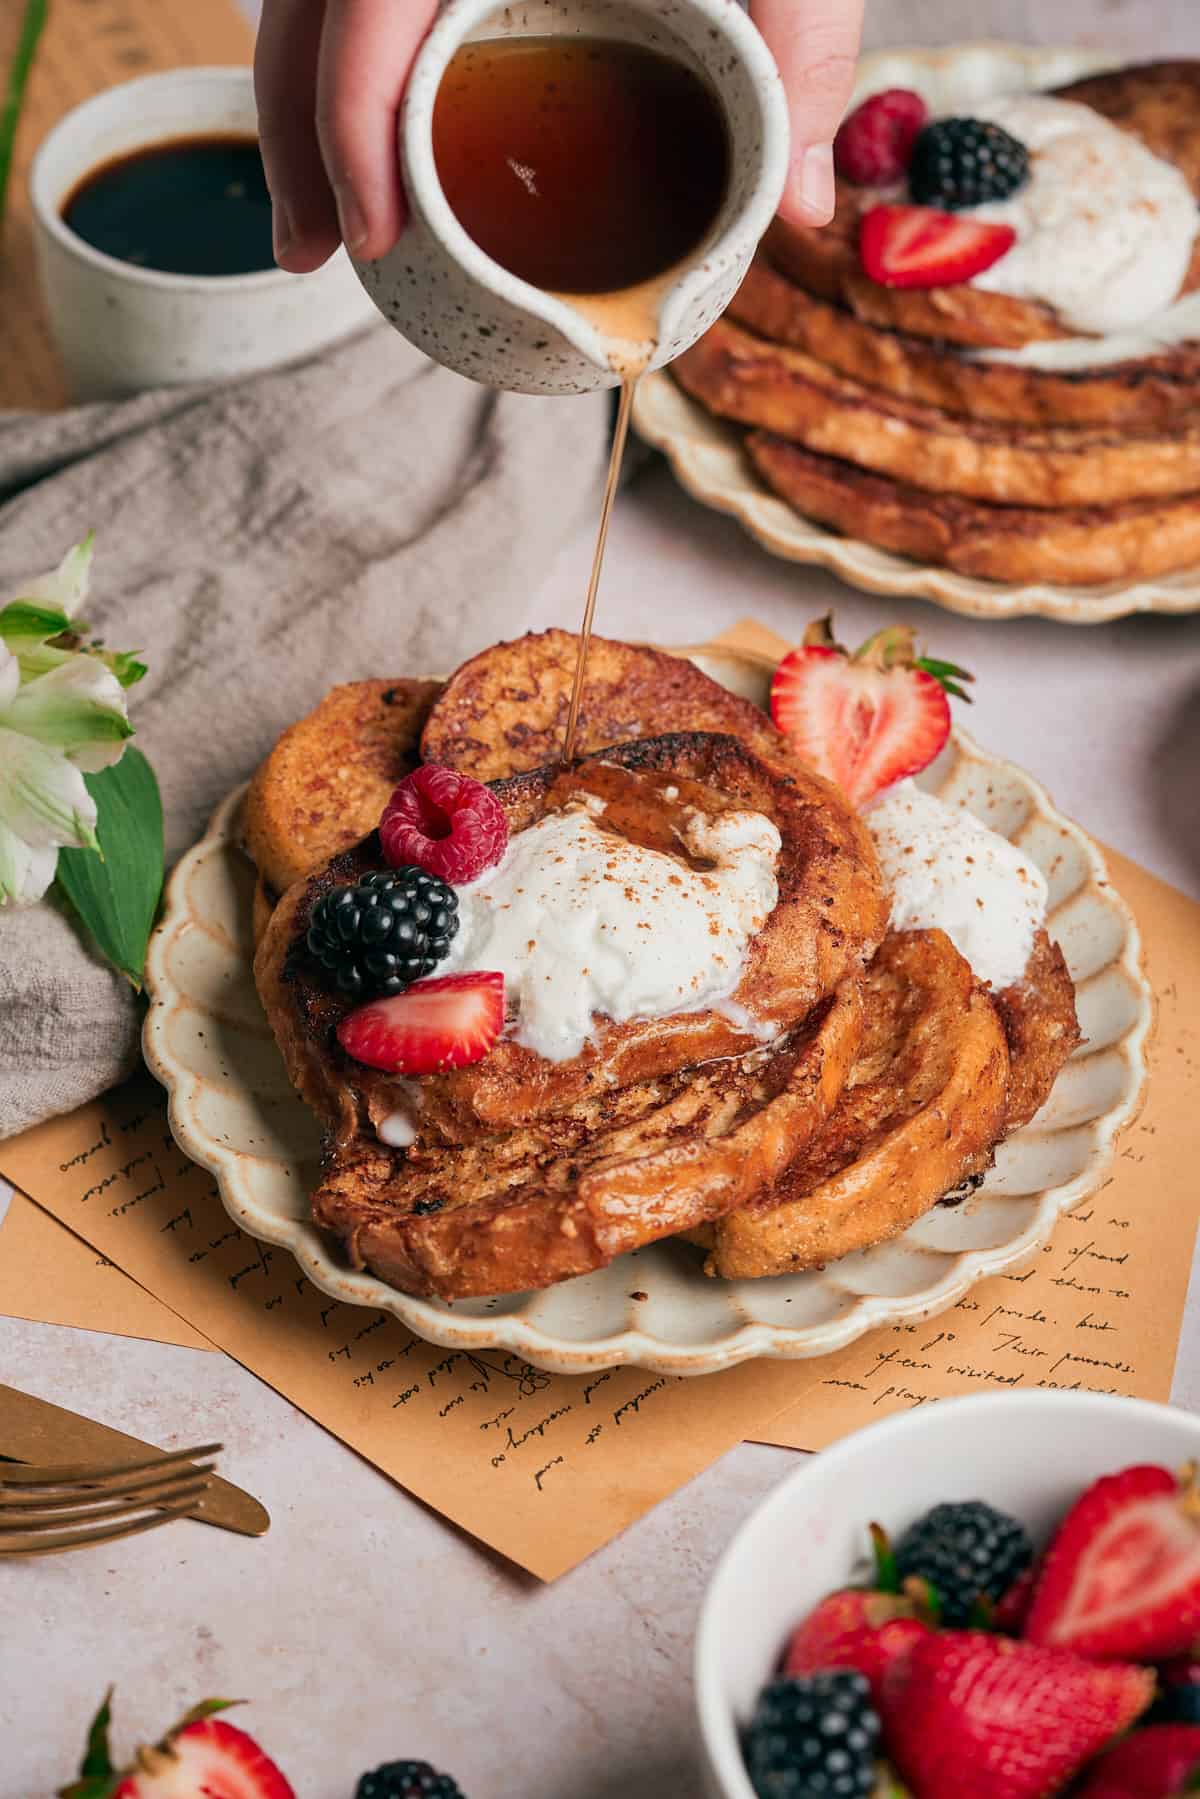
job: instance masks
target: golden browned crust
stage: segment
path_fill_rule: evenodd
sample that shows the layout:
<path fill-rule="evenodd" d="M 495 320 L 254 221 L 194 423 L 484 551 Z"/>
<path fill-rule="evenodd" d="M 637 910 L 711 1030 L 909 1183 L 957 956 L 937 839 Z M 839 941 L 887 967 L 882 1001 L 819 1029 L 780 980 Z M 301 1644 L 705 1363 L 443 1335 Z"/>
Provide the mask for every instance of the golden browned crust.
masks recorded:
<path fill-rule="evenodd" d="M 1003 1030 L 990 996 L 942 931 L 890 933 L 863 979 L 865 1023 L 859 1057 L 828 1123 L 795 1158 L 776 1187 L 713 1226 L 707 1271 L 725 1278 L 756 1278 L 816 1267 L 899 1234 L 949 1192 L 987 1168 L 1005 1125 L 1009 1059 Z"/>
<path fill-rule="evenodd" d="M 1179 346 L 1150 358 L 1062 373 L 973 360 L 947 346 L 869 325 L 848 310 L 811 295 L 778 272 L 763 254 L 758 255 L 726 315 L 771 342 L 798 348 L 855 380 L 896 397 L 976 419 L 1035 425 L 1068 425 L 1141 430 L 1164 426 L 1186 411 L 1200 407 L 1200 343 Z"/>
<path fill-rule="evenodd" d="M 651 1020 L 597 1021 L 593 1037 L 577 1057 L 551 1063 L 510 1039 L 501 1039 L 479 1064 L 420 1080 L 422 1139 L 460 1142 L 563 1112 L 597 1090 L 633 1085 L 714 1057 L 738 1055 L 756 1047 L 762 1029 L 790 1030 L 870 957 L 886 928 L 887 906 L 870 835 L 837 788 L 798 764 L 793 775 L 768 766 L 731 736 L 680 733 L 617 747 L 575 765 L 575 777 L 583 788 L 593 767 L 614 767 L 638 778 L 649 807 L 661 806 L 663 786 L 696 781 L 718 800 L 760 810 L 776 824 L 783 842 L 777 864 L 778 902 L 750 949 L 745 970 L 733 998 L 749 1017 L 744 1026 L 724 1011 L 705 1011 Z M 334 1030 L 351 1003 L 322 987 L 302 951 L 309 911 L 321 893 L 383 865 L 377 835 L 373 834 L 283 898 L 255 958 L 255 978 L 294 1085 L 344 1141 L 394 1110 L 404 1089 L 391 1077 L 353 1063 L 338 1046 Z M 515 834 L 544 816 L 559 770 L 536 770 L 492 784 Z"/>
<path fill-rule="evenodd" d="M 593 1097 L 560 1116 L 470 1146 L 390 1152 L 362 1138 L 334 1157 L 313 1197 L 313 1218 L 341 1238 L 351 1261 L 406 1291 L 453 1300 L 537 1288 L 604 1266 L 619 1254 L 719 1217 L 770 1184 L 828 1116 L 856 1054 L 862 1031 L 862 1005 L 856 985 L 850 982 L 786 1045 Z"/>
<path fill-rule="evenodd" d="M 862 271 L 858 246 L 861 218 L 869 207 L 893 196 L 860 189 L 838 179 L 835 219 L 822 230 L 788 225 L 776 219 L 763 240 L 765 252 L 774 265 L 808 291 L 832 303 L 845 306 L 867 324 L 961 347 L 1020 347 L 1028 343 L 1068 335 L 1047 307 L 962 284 L 926 289 L 894 289 L 877 284 Z"/>
<path fill-rule="evenodd" d="M 768 432 L 751 432 L 746 441 L 747 454 L 768 485 L 800 513 L 845 534 L 918 561 L 946 566 L 964 575 L 1007 583 L 1050 583 L 1081 586 L 1144 580 L 1200 563 L 1200 497 L 1135 501 L 1109 507 L 1073 508 L 1054 511 L 999 506 L 937 494 L 819 455 Z"/>
<path fill-rule="evenodd" d="M 286 731 L 253 778 L 243 804 L 241 824 L 245 845 L 265 881 L 278 894 L 374 828 L 393 787 L 416 764 L 419 733 L 440 687 L 436 682 L 400 678 L 366 680 L 334 687 L 316 709 Z"/>
<path fill-rule="evenodd" d="M 865 209 L 894 195 L 860 188 L 839 180 L 835 220 L 827 229 L 793 228 L 776 221 L 764 241 L 771 261 L 812 293 L 848 307 L 866 322 L 919 337 L 968 346 L 1020 347 L 1027 343 L 1070 334 L 1047 307 L 1005 295 L 988 293 L 967 284 L 922 290 L 890 289 L 871 281 L 862 270 L 858 253 L 859 224 Z M 1151 64 L 1087 78 L 1054 90 L 1059 97 L 1085 103 L 1142 140 L 1155 153 L 1179 167 L 1200 200 L 1200 60 Z M 1200 286 L 1200 243 L 1181 292 Z"/>
<path fill-rule="evenodd" d="M 1055 508 L 1106 505 L 1132 500 L 1192 494 L 1200 490 L 1200 423 L 1182 418 L 1154 433 L 1118 433 L 1108 428 L 1026 427 L 965 419 L 864 387 L 802 351 L 771 344 L 722 319 L 675 362 L 673 371 L 682 388 L 720 416 L 767 429 L 813 450 L 941 494 L 954 494 L 995 504 Z"/>
<path fill-rule="evenodd" d="M 459 667 L 430 712 L 421 740 L 422 759 L 448 765 L 485 782 L 556 763 L 562 749 L 579 641 L 575 633 L 554 629 L 492 646 Z M 788 756 L 785 743 L 761 711 L 749 701 L 720 686 L 689 660 L 644 646 L 632 645 L 592 636 L 577 741 L 579 754 L 669 732 L 700 731 L 733 734 L 769 760 Z"/>
<path fill-rule="evenodd" d="M 1081 1039 L 1076 1010 L 1075 990 L 1060 947 L 1042 929 L 1038 934 L 1022 981 L 993 995 L 1006 1036 L 1010 1059 L 1006 1135 L 1016 1130 L 1031 1120 L 1047 1099 L 1057 1075 Z"/>

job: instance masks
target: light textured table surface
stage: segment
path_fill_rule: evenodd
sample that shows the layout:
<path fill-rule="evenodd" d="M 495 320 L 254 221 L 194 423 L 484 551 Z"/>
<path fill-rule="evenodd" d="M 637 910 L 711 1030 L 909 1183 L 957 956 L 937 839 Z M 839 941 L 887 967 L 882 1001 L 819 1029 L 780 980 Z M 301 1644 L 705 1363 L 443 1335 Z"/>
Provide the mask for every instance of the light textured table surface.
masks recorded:
<path fill-rule="evenodd" d="M 262 1498 L 275 1521 L 268 1537 L 254 1544 L 188 1522 L 108 1550 L 5 1568 L 0 1575 L 0 1799 L 42 1799 L 69 1775 L 85 1721 L 108 1681 L 116 1681 L 122 1730 L 152 1733 L 186 1702 L 213 1691 L 253 1698 L 245 1722 L 278 1752 L 302 1799 L 350 1799 L 358 1771 L 382 1759 L 419 1754 L 457 1774 L 469 1799 L 677 1799 L 696 1792 L 688 1665 L 697 1607 L 713 1560 L 750 1507 L 797 1459 L 786 1451 L 741 1447 L 572 1574 L 547 1589 L 490 1558 L 224 1357 L 0 1320 L 0 1365 L 5 1379 L 147 1438 L 224 1439 L 228 1472 Z M 1200 896 L 1200 620 L 1136 620 L 1083 630 L 1041 622 L 971 623 L 918 603 L 888 610 L 915 621 L 937 651 L 976 670 L 980 691 L 970 726 L 985 744 L 1036 771 L 1066 811 L 1157 873 Z M 604 631 L 695 642 L 750 612 L 787 635 L 829 606 L 851 642 L 884 621 L 880 605 L 821 574 L 772 562 L 726 521 L 700 511 L 658 468 L 620 500 L 600 616 Z M 1113 44 L 1139 54 L 1200 53 L 1197 0 L 1002 0 L 990 5 L 934 0 L 905 5 L 877 0 L 867 24 L 872 43 L 990 36 Z M 591 545 L 581 538 L 523 617 L 496 619 L 496 634 L 576 619 Z M 1200 1286 L 1195 1277 L 1174 1397 L 1200 1411 Z"/>

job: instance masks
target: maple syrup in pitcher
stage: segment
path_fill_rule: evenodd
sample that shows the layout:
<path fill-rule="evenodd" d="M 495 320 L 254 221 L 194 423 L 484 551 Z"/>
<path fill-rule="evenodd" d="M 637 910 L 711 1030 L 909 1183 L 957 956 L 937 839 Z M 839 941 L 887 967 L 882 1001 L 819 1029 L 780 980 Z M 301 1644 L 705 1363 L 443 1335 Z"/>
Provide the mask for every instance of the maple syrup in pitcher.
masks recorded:
<path fill-rule="evenodd" d="M 729 134 L 719 101 L 702 77 L 681 63 L 637 44 L 605 39 L 518 36 L 465 43 L 451 59 L 439 88 L 433 116 L 433 147 L 439 182 L 457 220 L 485 253 L 519 278 L 563 298 L 608 337 L 629 343 L 629 354 L 612 358 L 621 391 L 563 747 L 563 760 L 573 756 L 587 655 L 607 535 L 637 380 L 653 354 L 658 306 L 679 267 L 705 240 L 723 204 L 730 176 Z"/>

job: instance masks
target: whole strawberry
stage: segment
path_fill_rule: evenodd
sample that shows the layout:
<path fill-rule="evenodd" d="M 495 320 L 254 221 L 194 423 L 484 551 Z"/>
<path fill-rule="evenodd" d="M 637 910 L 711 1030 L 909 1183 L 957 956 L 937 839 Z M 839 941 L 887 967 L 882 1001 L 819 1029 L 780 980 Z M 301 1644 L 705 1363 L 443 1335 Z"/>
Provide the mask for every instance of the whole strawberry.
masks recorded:
<path fill-rule="evenodd" d="M 297 1799 L 288 1780 L 248 1734 L 215 1715 L 239 1702 L 216 1699 L 201 1701 L 182 1717 L 156 1745 L 140 1747 L 128 1767 L 114 1768 L 110 1751 L 111 1689 L 91 1725 L 79 1779 L 60 1791 L 58 1799 Z"/>
<path fill-rule="evenodd" d="M 895 1661 L 908 1655 L 915 1643 L 930 1633 L 928 1625 L 918 1618 L 915 1602 L 896 1594 L 848 1588 L 825 1597 L 791 1636 L 782 1671 L 787 1677 L 800 1677 L 830 1669 L 854 1669 L 868 1680 L 874 1702 L 880 1703 L 885 1673 Z"/>
<path fill-rule="evenodd" d="M 1164 1724 L 1139 1730 L 1107 1752 L 1094 1767 L 1076 1799 L 1168 1799 L 1200 1788 L 1200 1727 Z"/>
<path fill-rule="evenodd" d="M 840 785 L 853 804 L 862 806 L 884 788 L 927 767 L 944 745 L 950 733 L 949 694 L 968 698 L 961 684 L 973 677 L 953 664 L 918 656 L 913 630 L 896 626 L 876 633 L 852 654 L 835 641 L 830 617 L 811 623 L 800 646 L 787 654 L 775 670 L 770 698 L 771 719 L 805 762 Z"/>
<path fill-rule="evenodd" d="M 1158 1661 L 1187 1653 L 1200 1635 L 1200 1498 L 1191 1473 L 1182 1481 L 1166 1468 L 1140 1464 L 1095 1482 L 1067 1513 L 1044 1558 L 1024 1633 L 1031 1642 L 1070 1649 L 1087 1657 Z"/>
<path fill-rule="evenodd" d="M 910 1654 L 893 1665 L 884 1681 L 882 1714 L 886 1747 L 903 1780 L 923 1799 L 1051 1799 L 1095 1755 L 1144 1711 L 1154 1694 L 1153 1673 L 1131 1665 L 1090 1663 L 1070 1655 L 982 1632 L 934 1633 L 914 1645 Z"/>

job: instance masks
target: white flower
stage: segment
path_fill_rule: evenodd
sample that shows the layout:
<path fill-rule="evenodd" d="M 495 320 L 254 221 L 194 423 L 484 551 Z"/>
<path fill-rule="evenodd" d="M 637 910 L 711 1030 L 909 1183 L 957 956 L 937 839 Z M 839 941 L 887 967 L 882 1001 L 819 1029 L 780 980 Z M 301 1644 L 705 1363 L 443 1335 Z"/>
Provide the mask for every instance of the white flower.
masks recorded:
<path fill-rule="evenodd" d="M 87 651 L 59 648 L 49 640 L 77 627 L 68 610 L 85 597 L 91 540 L 71 551 L 57 571 L 27 583 L 0 610 L 0 905 L 38 900 L 53 880 L 60 846 L 96 849 L 96 805 L 83 778 L 118 761 L 131 731 L 123 686 L 105 660 Z"/>

